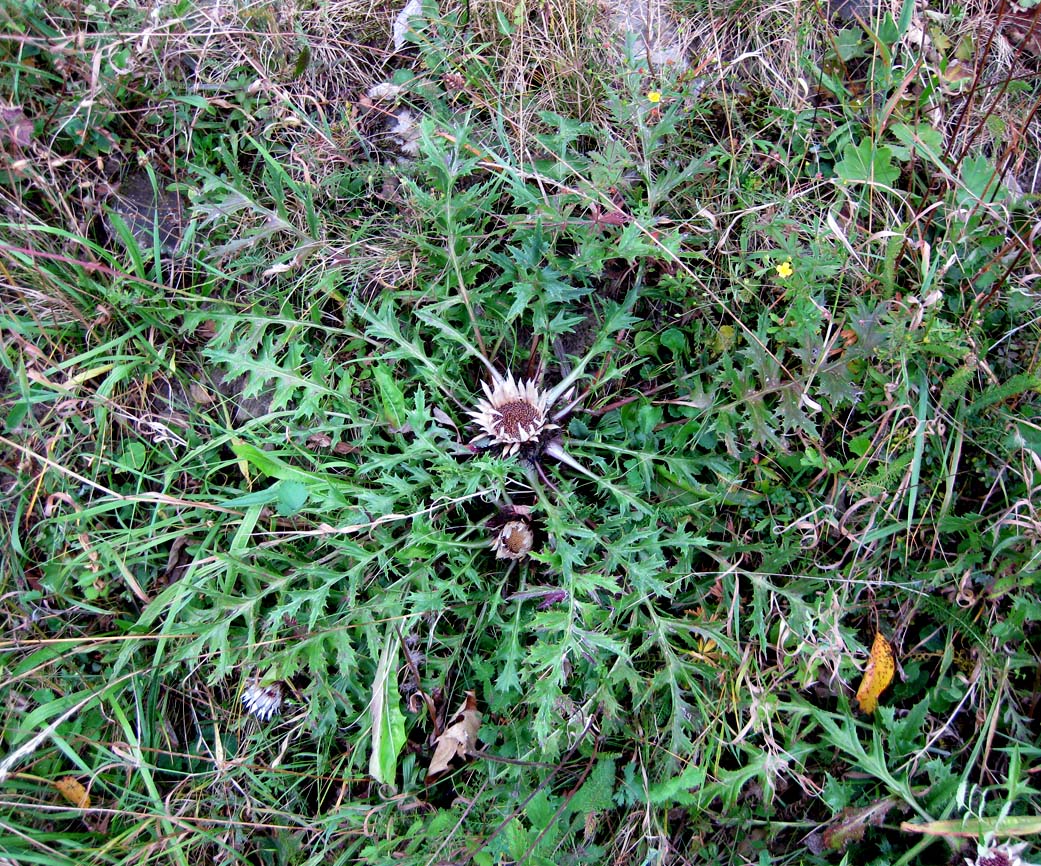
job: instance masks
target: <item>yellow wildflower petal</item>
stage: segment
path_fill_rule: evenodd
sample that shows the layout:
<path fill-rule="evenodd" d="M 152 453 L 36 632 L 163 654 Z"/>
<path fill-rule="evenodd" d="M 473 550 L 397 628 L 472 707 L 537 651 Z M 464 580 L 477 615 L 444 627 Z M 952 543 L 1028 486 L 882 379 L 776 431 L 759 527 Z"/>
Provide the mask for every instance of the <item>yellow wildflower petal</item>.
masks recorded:
<path fill-rule="evenodd" d="M 657 104 L 661 101 L 662 95 L 659 91 L 649 91 L 646 95 L 647 100 L 653 104 Z"/>
<path fill-rule="evenodd" d="M 794 268 L 790 260 L 787 260 L 776 266 L 776 272 L 778 277 L 785 278 L 790 277 L 794 272 Z"/>

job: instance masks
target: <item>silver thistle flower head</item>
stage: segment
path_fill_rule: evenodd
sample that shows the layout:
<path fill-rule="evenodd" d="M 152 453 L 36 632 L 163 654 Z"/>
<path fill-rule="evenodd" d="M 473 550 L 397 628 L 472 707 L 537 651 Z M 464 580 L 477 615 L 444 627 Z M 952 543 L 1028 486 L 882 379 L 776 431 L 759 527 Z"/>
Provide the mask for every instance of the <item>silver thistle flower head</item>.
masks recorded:
<path fill-rule="evenodd" d="M 528 522 L 522 519 L 514 519 L 505 523 L 496 533 L 490 544 L 495 553 L 497 559 L 519 560 L 525 557 L 532 549 L 534 541 L 534 534 Z"/>
<path fill-rule="evenodd" d="M 978 847 L 976 859 L 965 858 L 967 866 L 1032 866 L 1022 860 L 1020 856 L 1027 847 L 1028 843 L 1015 843 L 1007 842 L 995 845 L 992 837 L 989 833 Z"/>
<path fill-rule="evenodd" d="M 523 446 L 536 443 L 549 431 L 557 429 L 558 425 L 551 421 L 549 414 L 553 401 L 553 395 L 540 389 L 533 380 L 514 379 L 511 372 L 504 378 L 495 372 L 492 385 L 481 382 L 486 398 L 479 400 L 476 408 L 468 413 L 481 430 L 478 439 L 484 439 L 494 446 L 502 446 L 503 456 L 508 457 L 518 453 Z"/>
<path fill-rule="evenodd" d="M 254 680 L 246 686 L 242 695 L 242 702 L 246 711 L 263 722 L 268 720 L 280 712 L 283 701 L 283 687 L 281 682 L 276 682 L 263 685 Z"/>

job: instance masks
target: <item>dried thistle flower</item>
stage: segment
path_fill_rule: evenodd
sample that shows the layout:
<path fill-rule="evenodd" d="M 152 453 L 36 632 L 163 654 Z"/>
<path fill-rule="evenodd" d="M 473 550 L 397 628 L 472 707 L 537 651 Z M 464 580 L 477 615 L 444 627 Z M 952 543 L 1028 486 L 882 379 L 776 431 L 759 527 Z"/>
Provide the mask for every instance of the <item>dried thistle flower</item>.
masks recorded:
<path fill-rule="evenodd" d="M 966 858 L 966 866 L 1032 866 L 1021 859 L 1020 854 L 1028 847 L 1028 843 L 1015 843 L 1007 842 L 996 845 L 993 844 L 993 838 L 989 833 L 982 844 L 978 845 L 977 855 L 975 859 Z"/>
<path fill-rule="evenodd" d="M 450 92 L 461 91 L 466 87 L 466 80 L 463 75 L 456 73 L 447 73 L 442 76 L 442 82 L 446 90 Z"/>
<path fill-rule="evenodd" d="M 493 535 L 490 545 L 491 549 L 495 551 L 497 559 L 518 560 L 527 555 L 533 548 L 535 539 L 531 519 L 531 506 L 507 504 L 500 507 L 499 512 L 488 519 L 486 525 Z"/>
<path fill-rule="evenodd" d="M 547 430 L 556 429 L 558 425 L 549 422 L 547 414 L 549 406 L 548 395 L 537 388 L 533 380 L 515 380 L 509 372 L 505 379 L 495 374 L 492 387 L 482 381 L 482 387 L 488 399 L 479 400 L 476 409 L 468 413 L 483 431 L 477 439 L 486 438 L 490 444 L 503 446 L 503 456 L 511 456 L 519 452 L 522 445 L 537 442 Z"/>
<path fill-rule="evenodd" d="M 478 447 L 501 447 L 503 457 L 518 455 L 546 481 L 538 460 L 547 455 L 591 478 L 600 479 L 567 453 L 562 446 L 559 421 L 574 408 L 572 383 L 582 371 L 585 361 L 563 381 L 549 390 L 541 390 L 533 380 L 515 379 L 510 372 L 504 377 L 485 360 L 491 373 L 492 384 L 481 382 L 487 399 L 479 399 L 476 409 L 467 412 L 482 431 L 470 443 Z M 554 412 L 555 403 L 562 398 L 565 405 Z"/>
<path fill-rule="evenodd" d="M 282 682 L 278 681 L 262 685 L 257 681 L 253 681 L 245 687 L 241 700 L 247 712 L 253 715 L 261 721 L 266 721 L 280 712 L 282 706 L 284 694 Z"/>
<path fill-rule="evenodd" d="M 504 559 L 519 560 L 526 556 L 532 549 L 534 541 L 534 535 L 529 523 L 525 520 L 515 519 L 507 522 L 500 528 L 492 540 L 491 547 L 495 551 L 497 559 Z"/>

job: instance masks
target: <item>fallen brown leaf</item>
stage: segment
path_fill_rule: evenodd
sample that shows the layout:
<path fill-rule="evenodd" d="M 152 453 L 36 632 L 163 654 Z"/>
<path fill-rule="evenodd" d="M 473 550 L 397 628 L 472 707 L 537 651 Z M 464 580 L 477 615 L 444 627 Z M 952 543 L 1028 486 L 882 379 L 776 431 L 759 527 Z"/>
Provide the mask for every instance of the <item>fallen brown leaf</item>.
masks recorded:
<path fill-rule="evenodd" d="M 20 107 L 0 107 L 0 144 L 6 145 L 10 144 L 18 148 L 28 147 L 32 140 L 34 127 L 33 121 L 29 120 Z"/>
<path fill-rule="evenodd" d="M 833 851 L 844 852 L 851 843 L 861 841 L 868 827 L 878 827 L 882 825 L 888 813 L 898 802 L 892 798 L 887 798 L 862 808 L 846 808 L 840 813 L 835 822 L 824 831 L 823 840 L 826 847 Z"/>
<path fill-rule="evenodd" d="M 482 716 L 477 710 L 477 700 L 474 692 L 468 691 L 464 702 L 455 713 L 450 724 L 437 739 L 437 745 L 429 766 L 426 781 L 428 783 L 437 776 L 451 769 L 453 759 L 465 757 L 473 753 Z"/>

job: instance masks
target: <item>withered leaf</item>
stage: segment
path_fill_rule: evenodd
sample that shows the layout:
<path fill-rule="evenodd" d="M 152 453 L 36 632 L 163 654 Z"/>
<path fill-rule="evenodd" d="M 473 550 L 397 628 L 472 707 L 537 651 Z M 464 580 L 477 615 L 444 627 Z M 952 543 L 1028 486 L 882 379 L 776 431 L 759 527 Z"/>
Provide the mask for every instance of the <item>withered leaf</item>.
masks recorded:
<path fill-rule="evenodd" d="M 29 120 L 20 107 L 0 107 L 0 143 L 5 145 L 12 144 L 20 148 L 26 147 L 31 143 L 34 127 L 33 121 Z"/>
<path fill-rule="evenodd" d="M 53 783 L 57 791 L 69 802 L 79 808 L 84 809 L 89 809 L 91 805 L 90 797 L 83 785 L 74 776 L 67 776 Z"/>
<path fill-rule="evenodd" d="M 932 821 L 922 824 L 903 822 L 900 826 L 901 831 L 934 836 L 945 836 L 973 839 L 1000 831 L 1001 837 L 1019 837 L 1041 833 L 1041 818 L 1035 815 L 1030 816 L 1015 816 L 976 818 L 966 817 L 955 820 L 944 820 Z"/>
<path fill-rule="evenodd" d="M 850 843 L 862 841 L 866 830 L 870 826 L 878 827 L 883 823 L 887 814 L 898 803 L 895 799 L 887 798 L 862 808 L 846 808 L 837 817 L 836 821 L 823 832 L 823 842 L 827 849 L 838 852 L 844 852 Z"/>
<path fill-rule="evenodd" d="M 437 776 L 449 770 L 453 759 L 465 757 L 473 753 L 482 716 L 477 709 L 477 701 L 474 691 L 468 691 L 464 702 L 451 719 L 451 723 L 436 740 L 437 745 L 425 778 L 428 783 Z"/>
<path fill-rule="evenodd" d="M 892 681 L 895 670 L 895 660 L 892 648 L 887 639 L 879 631 L 875 637 L 869 657 L 869 661 L 856 697 L 862 711 L 869 714 L 873 713 L 877 707 L 879 697 Z"/>

